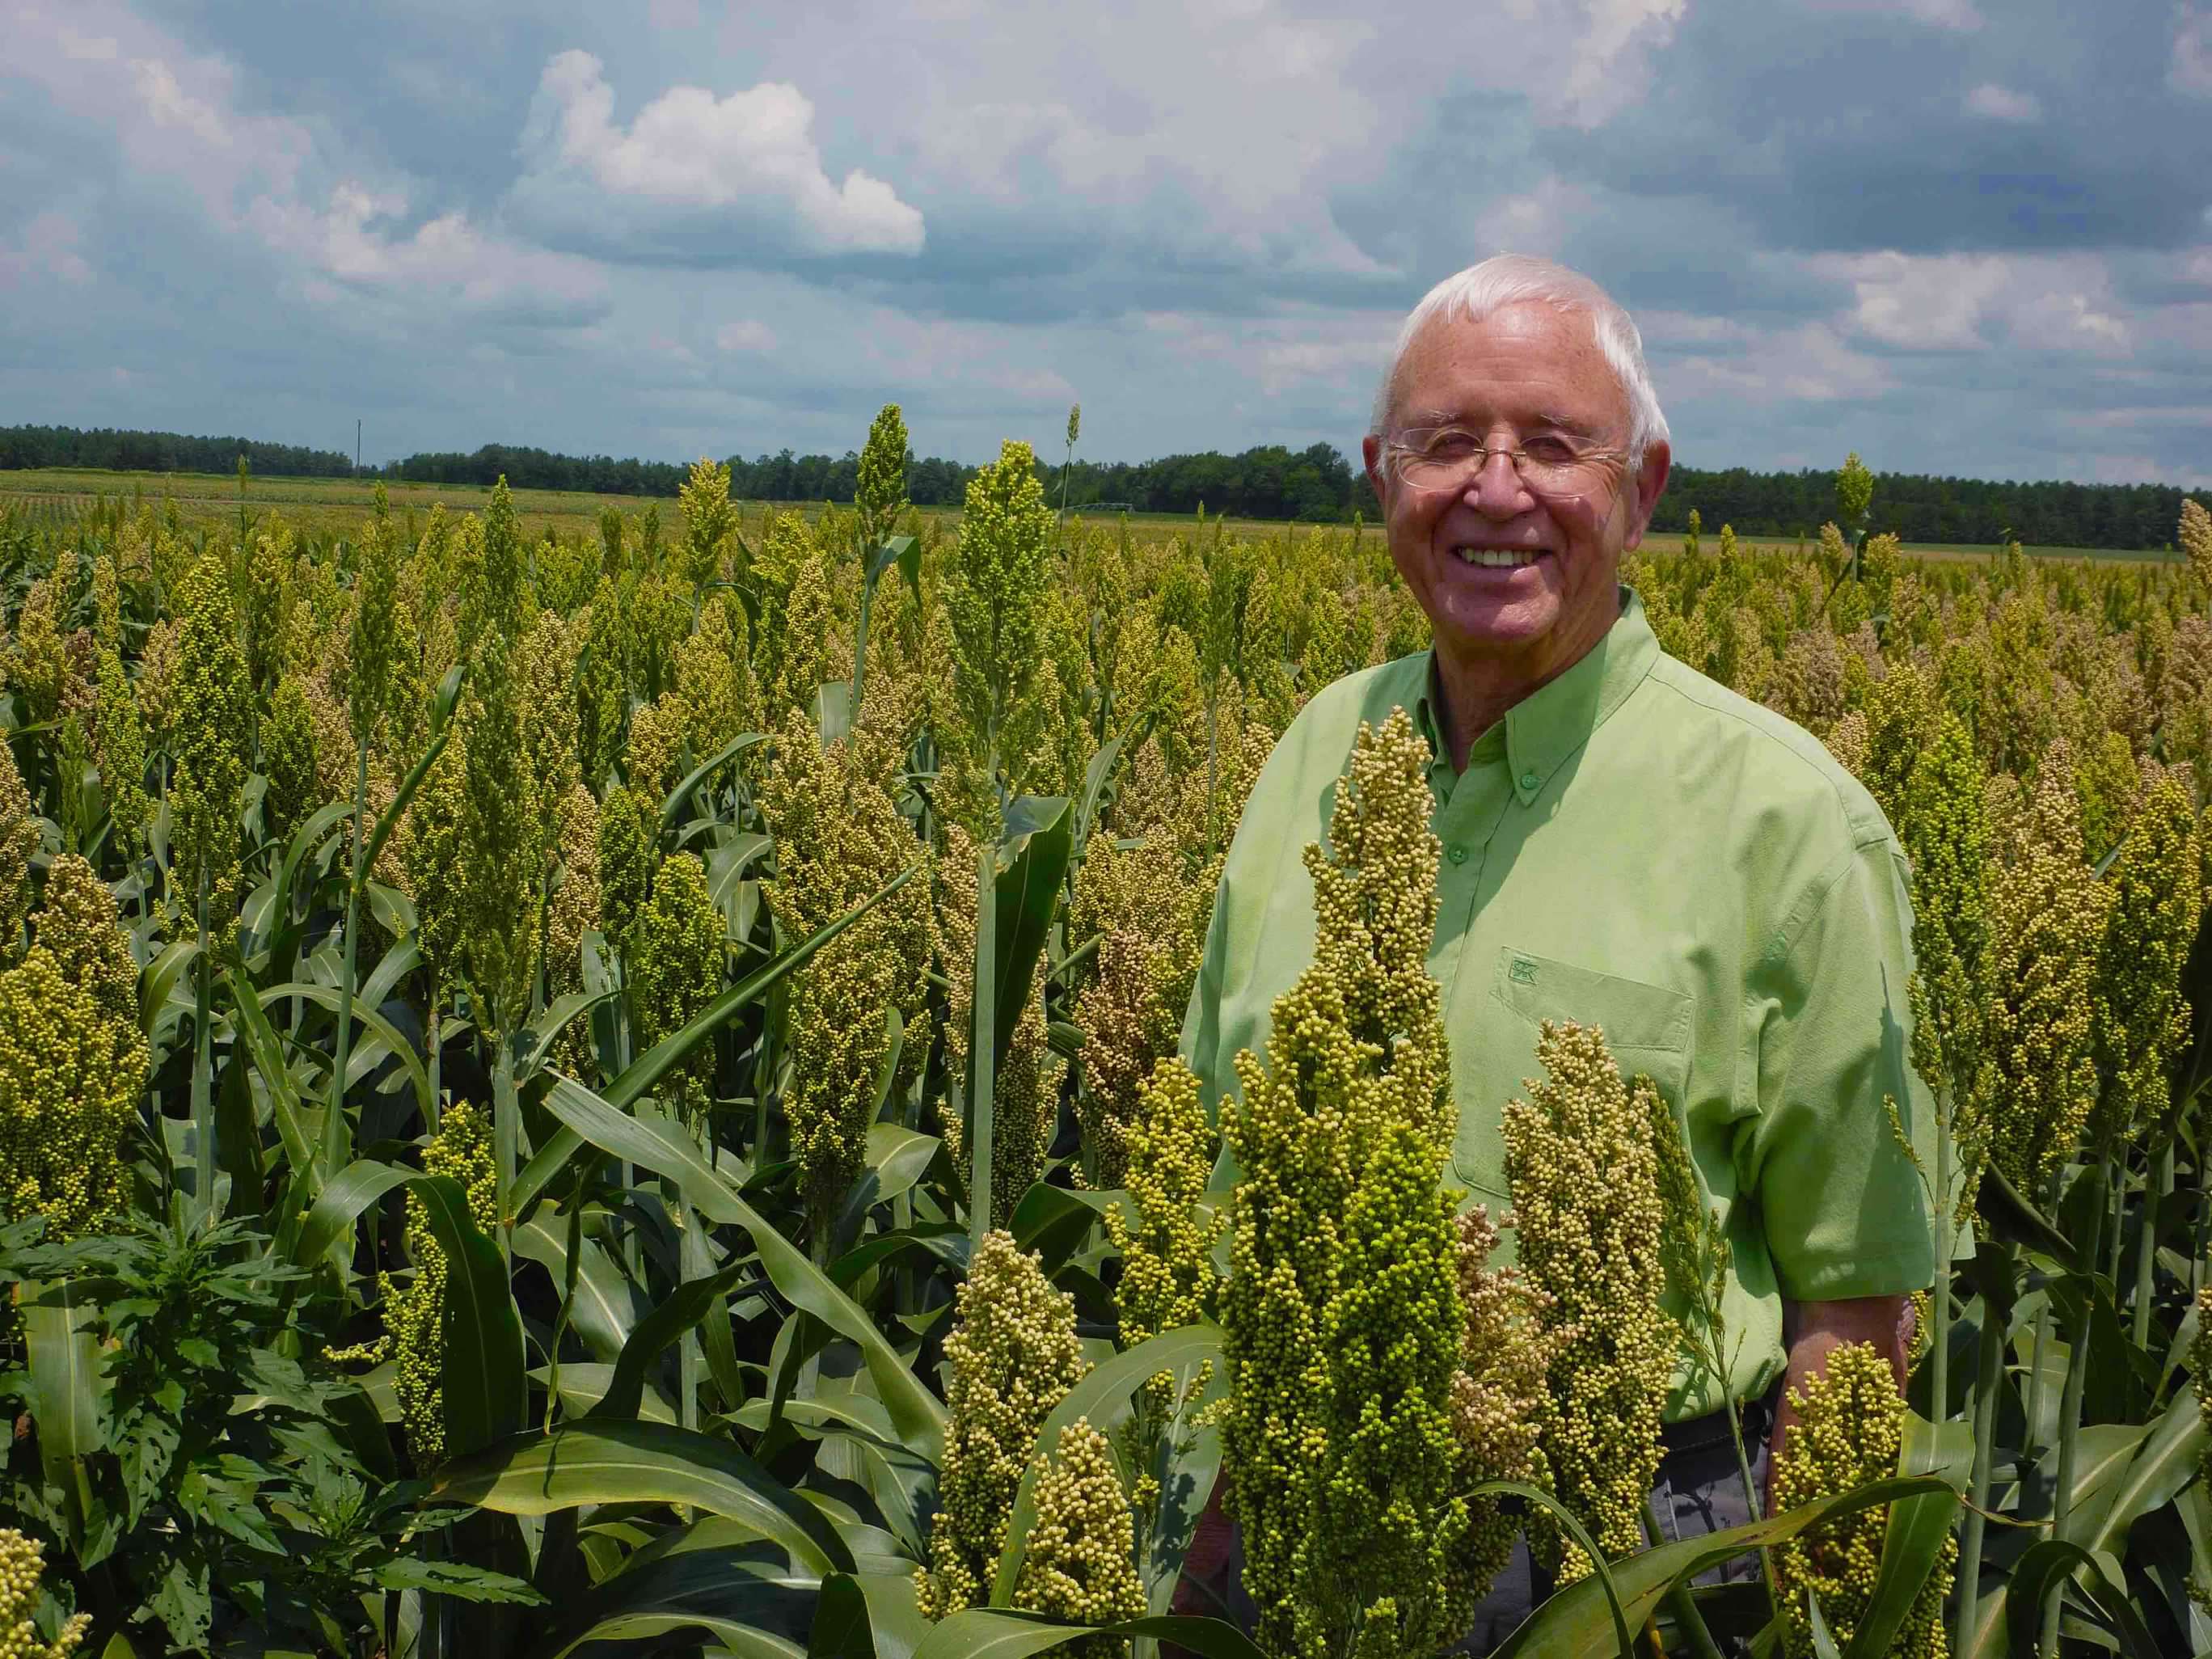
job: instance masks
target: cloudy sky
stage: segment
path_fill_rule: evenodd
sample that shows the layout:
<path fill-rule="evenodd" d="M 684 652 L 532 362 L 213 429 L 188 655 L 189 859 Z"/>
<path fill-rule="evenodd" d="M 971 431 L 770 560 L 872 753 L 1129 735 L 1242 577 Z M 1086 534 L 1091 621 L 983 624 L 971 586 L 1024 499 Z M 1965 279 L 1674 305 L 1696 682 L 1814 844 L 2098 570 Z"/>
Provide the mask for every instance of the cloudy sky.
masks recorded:
<path fill-rule="evenodd" d="M 1498 249 L 1551 253 L 1590 271 L 1638 316 L 1683 464 L 1828 465 L 1856 447 L 1879 469 L 2112 481 L 2212 482 L 2212 0 L 1485 0 L 1456 8 L 1371 2 L 1334 15 L 1272 0 L 1131 0 L 1077 9 L 975 0 L 797 7 L 391 0 L 371 5 L 0 0 L 0 419 L 228 432 L 349 448 L 360 416 L 369 459 L 493 441 L 652 457 L 856 447 L 880 402 L 902 401 L 919 452 L 982 459 L 1008 434 L 1055 446 L 1068 403 L 1083 403 L 1085 452 L 1108 459 L 1263 442 L 1356 444 L 1396 319 L 1436 278 Z"/>

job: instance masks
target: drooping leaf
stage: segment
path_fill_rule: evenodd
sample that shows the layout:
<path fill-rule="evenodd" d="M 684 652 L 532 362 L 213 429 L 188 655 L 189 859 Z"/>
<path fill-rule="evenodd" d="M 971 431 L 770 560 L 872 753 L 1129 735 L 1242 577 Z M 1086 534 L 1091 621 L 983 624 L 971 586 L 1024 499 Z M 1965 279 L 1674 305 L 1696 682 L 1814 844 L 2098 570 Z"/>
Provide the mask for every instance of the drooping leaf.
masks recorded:
<path fill-rule="evenodd" d="M 942 1457 L 945 1408 L 908 1366 L 868 1316 L 800 1250 L 739 1195 L 721 1172 L 711 1168 L 695 1149 L 672 1146 L 599 1096 L 567 1078 L 557 1078 L 545 1098 L 545 1107 L 587 1143 L 675 1182 L 693 1209 L 709 1220 L 745 1230 L 766 1273 L 781 1296 L 859 1346 L 869 1374 L 900 1432 L 918 1453 L 935 1463 Z"/>
<path fill-rule="evenodd" d="M 686 1504 L 745 1522 L 819 1573 L 854 1570 L 851 1552 L 821 1512 L 726 1439 L 660 1424 L 592 1419 L 557 1428 L 549 1434 L 525 1433 L 449 1462 L 433 1478 L 431 1495 L 437 1501 L 464 1503 L 507 1514 L 539 1516 L 588 1504 Z"/>
<path fill-rule="evenodd" d="M 1026 1659 L 1079 1638 L 1108 1635 L 1151 1638 L 1173 1643 L 1202 1659 L 1268 1659 L 1265 1652 L 1232 1626 L 1220 1620 L 1182 1615 L 1152 1616 L 1100 1627 L 1066 1624 L 1039 1614 L 1006 1609 L 973 1609 L 957 1613 L 936 1626 L 915 1651 L 913 1659 Z"/>
<path fill-rule="evenodd" d="M 1807 1529 L 1868 1509 L 1919 1496 L 1951 1491 L 1948 1483 L 1935 1476 L 1893 1477 L 1784 1513 L 1703 1536 L 1675 1541 L 1615 1561 L 1611 1572 L 1629 1627 L 1640 1630 L 1670 1589 L 1731 1559 L 1787 1541 Z M 1602 1585 L 1592 1575 L 1567 1586 L 1542 1605 L 1497 1650 L 1495 1659 L 1582 1659 L 1588 1655 L 1616 1651 L 1614 1616 Z"/>
<path fill-rule="evenodd" d="M 452 1176 L 425 1175 L 413 1177 L 410 1187 L 420 1200 L 447 1261 L 442 1331 L 441 1380 L 447 1449 L 452 1455 L 464 1455 L 516 1433 L 527 1418 L 527 1391 L 522 1328 L 510 1289 L 507 1269 L 495 1245 L 475 1227 L 463 1187 Z"/>

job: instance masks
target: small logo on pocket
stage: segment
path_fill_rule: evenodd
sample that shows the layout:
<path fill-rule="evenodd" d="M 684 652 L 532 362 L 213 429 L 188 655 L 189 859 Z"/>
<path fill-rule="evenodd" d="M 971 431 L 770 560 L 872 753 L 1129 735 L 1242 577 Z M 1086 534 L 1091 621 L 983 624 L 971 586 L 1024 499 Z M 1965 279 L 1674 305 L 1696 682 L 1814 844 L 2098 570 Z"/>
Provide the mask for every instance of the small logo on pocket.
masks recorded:
<path fill-rule="evenodd" d="M 1516 957 L 1511 962 L 1509 972 L 1510 979 L 1516 983 L 1526 984 L 1534 984 L 1537 977 L 1536 963 L 1531 959 L 1524 957 Z"/>

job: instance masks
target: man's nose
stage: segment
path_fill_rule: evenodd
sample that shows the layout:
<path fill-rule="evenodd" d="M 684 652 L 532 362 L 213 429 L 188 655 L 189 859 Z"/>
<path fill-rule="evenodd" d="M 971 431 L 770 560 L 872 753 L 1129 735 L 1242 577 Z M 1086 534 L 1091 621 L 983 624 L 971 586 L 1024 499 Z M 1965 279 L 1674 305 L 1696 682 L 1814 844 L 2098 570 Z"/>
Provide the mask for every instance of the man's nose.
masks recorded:
<path fill-rule="evenodd" d="M 1510 451 L 1502 447 L 1488 449 L 1479 469 L 1468 481 L 1462 494 L 1468 505 L 1488 516 L 1510 519 L 1530 509 L 1534 505 Z"/>

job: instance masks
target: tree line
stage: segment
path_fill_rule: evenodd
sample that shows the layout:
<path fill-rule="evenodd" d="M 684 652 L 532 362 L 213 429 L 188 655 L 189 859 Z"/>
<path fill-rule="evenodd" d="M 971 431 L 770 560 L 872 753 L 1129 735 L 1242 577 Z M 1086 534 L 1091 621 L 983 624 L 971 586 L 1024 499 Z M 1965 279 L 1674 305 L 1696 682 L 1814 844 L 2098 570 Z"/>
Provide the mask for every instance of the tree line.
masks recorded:
<path fill-rule="evenodd" d="M 2030 544 L 2146 551 L 2170 546 L 2184 492 L 2173 485 L 1984 480 L 1922 474 L 1878 473 L 1871 527 L 1915 543 L 1993 545 L 2009 535 Z M 1334 446 L 1320 442 L 1298 451 L 1269 444 L 1231 455 L 1210 450 L 1131 463 L 1075 459 L 1064 478 L 1068 507 L 1186 514 L 1199 508 L 1237 518 L 1340 524 L 1375 510 L 1364 473 Z M 57 426 L 0 427 L 0 469 L 40 467 L 228 473 L 243 454 L 257 475 L 356 477 L 354 462 L 341 453 L 234 438 Z M 1693 507 L 1709 532 L 1726 523 L 1744 535 L 1811 538 L 1836 512 L 1834 470 L 1771 471 L 1677 466 L 1653 520 L 1656 532 L 1680 533 Z M 512 487 L 672 497 L 687 473 L 684 464 L 558 453 L 527 447 L 488 444 L 471 453 L 424 451 L 360 473 L 416 483 L 488 486 L 503 475 Z M 729 459 L 732 495 L 748 500 L 851 502 L 859 458 L 785 450 Z M 917 506 L 957 507 L 977 469 L 952 459 L 908 455 L 908 496 Z M 1038 464 L 1053 501 L 1061 499 L 1062 468 L 1046 455 Z"/>

